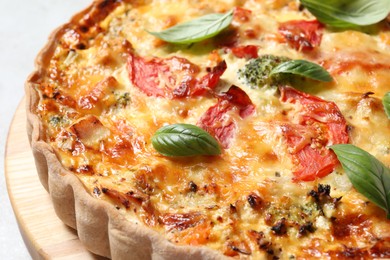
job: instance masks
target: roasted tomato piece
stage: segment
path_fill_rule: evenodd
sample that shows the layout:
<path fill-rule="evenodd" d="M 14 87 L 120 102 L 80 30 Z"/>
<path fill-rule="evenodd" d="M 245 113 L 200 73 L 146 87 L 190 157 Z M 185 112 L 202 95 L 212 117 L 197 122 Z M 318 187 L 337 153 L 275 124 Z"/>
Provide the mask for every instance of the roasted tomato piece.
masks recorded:
<path fill-rule="evenodd" d="M 227 112 L 231 110 L 231 106 L 227 100 L 221 100 L 215 105 L 209 108 L 204 115 L 203 115 L 198 123 L 199 126 L 204 129 L 217 139 L 221 143 L 224 148 L 228 148 L 230 144 L 230 141 L 233 136 L 236 126 L 233 120 L 228 116 Z"/>
<path fill-rule="evenodd" d="M 133 55 L 130 55 L 128 61 L 128 71 L 130 79 L 134 85 L 142 90 L 147 96 L 168 97 L 172 96 L 172 91 L 181 84 L 193 84 L 194 76 L 199 72 L 199 68 L 184 58 L 177 57 L 173 57 L 165 59 L 155 58 L 148 59 Z"/>
<path fill-rule="evenodd" d="M 281 87 L 281 101 L 288 103 L 295 104 L 297 108 L 293 113 L 293 118 L 297 118 L 298 122 L 290 123 L 281 125 L 282 132 L 285 137 L 296 168 L 293 173 L 296 180 L 311 181 L 325 176 L 331 173 L 334 169 L 338 162 L 336 155 L 327 146 L 335 144 L 348 143 L 349 138 L 348 135 L 346 121 L 335 103 L 304 93 L 290 87 Z"/>
<path fill-rule="evenodd" d="M 242 46 L 232 47 L 231 50 L 234 56 L 235 56 L 238 58 L 243 58 L 250 59 L 257 58 L 258 56 L 258 46 L 252 45 L 245 45 L 247 46 Z"/>
<path fill-rule="evenodd" d="M 234 85 L 230 87 L 228 91 L 223 93 L 218 96 L 220 99 L 229 101 L 230 104 L 238 108 L 239 114 L 241 118 L 244 118 L 254 113 L 255 109 L 255 107 L 252 102 L 248 95 L 240 88 Z"/>
<path fill-rule="evenodd" d="M 199 96 L 203 95 L 209 91 L 209 90 L 213 90 L 217 85 L 220 79 L 220 78 L 225 71 L 227 67 L 226 62 L 224 61 L 219 62 L 216 67 L 210 68 L 208 73 L 201 78 L 201 79 L 197 81 L 193 89 L 189 89 L 188 94 L 188 95 L 193 97 L 195 96 Z"/>
<path fill-rule="evenodd" d="M 129 77 L 133 84 L 149 96 L 172 98 L 178 98 L 190 96 L 198 96 L 207 93 L 207 89 L 212 89 L 218 84 L 219 79 L 226 69 L 226 63 L 223 61 L 214 68 L 210 69 L 208 73 L 199 80 L 196 77 L 200 71 L 200 68 L 186 59 L 178 57 L 172 57 L 164 59 L 154 57 L 149 59 L 133 55 L 129 55 L 128 68 Z"/>
<path fill-rule="evenodd" d="M 293 48 L 300 51 L 310 51 L 321 44 L 322 34 L 323 25 L 316 20 L 309 21 L 301 20 L 293 20 L 287 22 L 281 23 L 279 27 L 279 31 L 283 36 L 289 45 Z"/>
<path fill-rule="evenodd" d="M 231 115 L 230 112 L 236 109 L 238 114 L 242 119 L 250 115 L 255 112 L 255 107 L 247 94 L 243 90 L 236 86 L 232 86 L 227 92 L 218 95 L 218 100 L 217 104 L 209 108 L 201 118 L 198 123 L 198 125 L 207 131 L 217 139 L 221 143 L 224 148 L 228 148 L 230 144 L 231 139 L 233 136 L 236 128 L 236 124 Z"/>

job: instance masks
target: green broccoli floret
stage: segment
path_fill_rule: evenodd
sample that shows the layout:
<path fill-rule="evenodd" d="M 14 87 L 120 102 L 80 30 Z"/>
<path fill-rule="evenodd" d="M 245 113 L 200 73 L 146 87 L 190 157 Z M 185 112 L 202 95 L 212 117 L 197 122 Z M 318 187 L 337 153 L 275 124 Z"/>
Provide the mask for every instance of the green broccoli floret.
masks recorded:
<path fill-rule="evenodd" d="M 292 60 L 286 57 L 270 55 L 264 55 L 254 59 L 250 60 L 243 68 L 238 71 L 238 76 L 240 81 L 248 85 L 253 88 L 259 88 L 265 86 L 274 86 L 282 84 L 284 82 L 288 81 L 288 75 L 278 74 L 269 77 L 270 72 L 277 66 L 284 62 Z"/>

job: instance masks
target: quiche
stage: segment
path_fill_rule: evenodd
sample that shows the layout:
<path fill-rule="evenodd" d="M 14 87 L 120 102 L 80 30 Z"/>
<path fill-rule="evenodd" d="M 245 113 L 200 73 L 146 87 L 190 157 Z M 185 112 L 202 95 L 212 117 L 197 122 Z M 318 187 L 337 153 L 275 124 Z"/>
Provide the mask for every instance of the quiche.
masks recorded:
<path fill-rule="evenodd" d="M 26 83 L 28 132 L 40 180 L 51 196 L 56 213 L 65 224 L 77 230 L 80 240 L 93 253 L 115 259 L 275 259 L 390 258 L 390 114 L 390 50 L 389 1 L 367 1 L 265 0 L 179 0 L 98 0 L 54 32 L 36 60 L 36 69 Z"/>

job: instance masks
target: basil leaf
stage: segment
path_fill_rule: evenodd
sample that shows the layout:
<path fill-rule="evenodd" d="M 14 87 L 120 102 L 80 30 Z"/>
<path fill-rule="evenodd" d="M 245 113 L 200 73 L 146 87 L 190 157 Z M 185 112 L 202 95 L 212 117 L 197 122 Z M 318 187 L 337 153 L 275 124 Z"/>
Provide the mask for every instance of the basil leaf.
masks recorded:
<path fill-rule="evenodd" d="M 331 76 L 324 68 L 317 64 L 303 60 L 292 60 L 280 64 L 271 71 L 270 76 L 271 76 L 282 73 L 286 73 L 303 76 L 309 78 L 316 80 L 327 82 L 331 82 L 333 79 Z"/>
<path fill-rule="evenodd" d="M 326 1 L 322 0 L 299 0 L 319 21 L 333 27 L 350 27 L 356 25 L 364 26 L 374 24 L 386 18 L 390 11 L 390 0 L 330 0 Z"/>
<path fill-rule="evenodd" d="M 153 35 L 167 42 L 181 44 L 186 44 L 198 42 L 212 37 L 218 34 L 223 30 L 229 26 L 233 18 L 233 10 L 232 10 L 224 14 L 209 14 L 193 20 L 176 25 L 165 30 L 160 32 L 148 32 Z"/>
<path fill-rule="evenodd" d="M 385 111 L 389 119 L 390 119 L 390 92 L 387 92 L 384 96 L 382 100 L 382 101 L 384 108 Z"/>
<path fill-rule="evenodd" d="M 388 220 L 390 217 L 390 169 L 387 167 L 373 156 L 367 152 L 355 146 L 348 144 L 338 144 L 338 145 L 329 146 L 336 154 L 344 169 L 348 177 L 357 191 L 361 193 L 371 201 L 386 211 Z"/>
<path fill-rule="evenodd" d="M 217 155 L 221 153 L 221 151 L 218 143 L 209 133 L 202 129 L 194 125 L 188 124 L 174 124 L 172 125 L 168 125 L 161 128 L 157 131 L 152 138 L 152 145 L 157 151 L 163 155 L 168 156 L 183 156 L 206 155 Z"/>

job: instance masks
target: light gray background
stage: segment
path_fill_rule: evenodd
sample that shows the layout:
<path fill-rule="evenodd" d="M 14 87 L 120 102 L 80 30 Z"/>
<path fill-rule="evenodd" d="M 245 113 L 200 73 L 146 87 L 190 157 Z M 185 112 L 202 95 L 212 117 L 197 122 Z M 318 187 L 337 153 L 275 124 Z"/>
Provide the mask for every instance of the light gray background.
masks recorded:
<path fill-rule="evenodd" d="M 69 20 L 72 14 L 87 7 L 93 0 L 0 0 L 0 118 L 0 167 L 1 171 L 0 184 L 0 259 L 15 259 L 22 260 L 31 258 L 20 235 L 6 189 L 4 174 L 4 154 L 6 138 L 8 132 L 9 126 L 16 108 L 24 94 L 24 82 L 28 75 L 32 72 L 36 55 L 46 42 L 49 35 L 55 28 Z"/>

